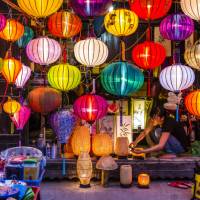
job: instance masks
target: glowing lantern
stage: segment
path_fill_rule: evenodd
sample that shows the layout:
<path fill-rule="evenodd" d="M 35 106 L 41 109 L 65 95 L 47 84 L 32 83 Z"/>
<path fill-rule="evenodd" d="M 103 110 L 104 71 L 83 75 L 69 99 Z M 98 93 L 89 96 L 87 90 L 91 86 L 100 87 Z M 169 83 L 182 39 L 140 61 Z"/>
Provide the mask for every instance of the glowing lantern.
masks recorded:
<path fill-rule="evenodd" d="M 192 69 L 184 65 L 180 64 L 174 64 L 163 69 L 161 72 L 159 77 L 162 87 L 166 89 L 167 90 L 174 92 L 178 92 L 185 89 L 189 88 L 193 83 L 195 79 L 195 75 Z"/>
<path fill-rule="evenodd" d="M 6 17 L 4 15 L 0 14 L 0 31 L 1 31 L 5 28 L 6 24 Z"/>
<path fill-rule="evenodd" d="M 65 11 L 61 11 L 54 14 L 49 18 L 48 23 L 48 28 L 51 34 L 63 38 L 70 38 L 76 35 L 81 31 L 82 27 L 82 23 L 80 18 L 76 15 L 70 12 Z"/>
<path fill-rule="evenodd" d="M 8 98 L 8 101 L 3 104 L 3 109 L 7 114 L 12 115 L 14 115 L 17 111 L 18 113 L 21 107 L 20 103 L 15 100 L 14 100 L 10 98 Z"/>
<path fill-rule="evenodd" d="M 146 41 L 142 43 L 137 45 L 133 48 L 132 54 L 132 58 L 135 63 L 140 67 L 145 70 L 152 69 L 159 66 L 160 65 L 164 62 L 166 56 L 166 52 L 165 49 L 161 44 L 149 41 Z"/>
<path fill-rule="evenodd" d="M 170 40 L 179 41 L 184 40 L 190 36 L 194 31 L 194 24 L 193 20 L 189 18 L 189 17 L 181 13 L 176 13 L 178 14 L 172 14 L 163 19 L 160 24 L 160 32 L 163 38 Z"/>
<path fill-rule="evenodd" d="M 85 39 L 87 40 L 82 40 L 76 43 L 74 47 L 74 55 L 78 62 L 84 65 L 90 67 L 94 67 L 103 64 L 106 60 L 108 56 L 108 49 L 105 43 L 95 38 L 91 38 L 93 37 L 89 38 Z"/>
<path fill-rule="evenodd" d="M 9 59 L 4 59 L 3 61 L 2 74 L 6 81 L 10 84 L 14 84 L 18 75 L 20 72 L 22 68 L 22 63 L 18 60 L 14 58 L 7 58 Z"/>
<path fill-rule="evenodd" d="M 21 38 L 24 33 L 24 26 L 20 23 L 14 19 L 7 19 L 5 28 L 0 32 L 0 38 L 4 39 L 5 40 L 13 42 L 19 40 L 17 39 Z"/>
<path fill-rule="evenodd" d="M 63 4 L 63 0 L 17 0 L 19 7 L 26 13 L 31 16 L 38 17 L 36 18 L 41 18 L 46 17 L 52 14 L 58 10 L 61 6 Z"/>
<path fill-rule="evenodd" d="M 185 104 L 186 108 L 190 114 L 191 113 L 193 115 L 200 117 L 200 90 L 196 90 L 198 91 L 194 91 L 188 94 L 185 99 Z"/>
<path fill-rule="evenodd" d="M 116 36 L 127 36 L 133 34 L 136 30 L 137 29 L 139 20 L 137 15 L 133 12 L 129 10 L 125 9 L 117 9 L 108 13 L 105 17 L 104 22 L 106 30 L 110 33 Z"/>
<path fill-rule="evenodd" d="M 150 183 L 150 176 L 148 174 L 142 173 L 138 175 L 138 186 L 142 188 L 148 188 Z"/>
<path fill-rule="evenodd" d="M 48 81 L 52 87 L 62 91 L 68 91 L 77 87 L 79 84 L 81 80 L 81 73 L 79 69 L 78 68 L 67 63 L 65 64 L 61 64 L 51 67 L 48 73 Z"/>
<path fill-rule="evenodd" d="M 40 37 L 35 39 L 34 39 L 29 42 L 26 48 L 26 53 L 29 59 L 34 62 L 41 65 L 48 65 L 53 63 L 57 61 L 59 58 L 61 54 L 61 49 L 60 45 L 56 40 L 46 37 Z"/>
<path fill-rule="evenodd" d="M 129 4 L 132 11 L 133 11 L 141 18 L 147 20 L 153 20 L 158 19 L 166 15 L 167 13 L 170 9 L 172 4 L 172 0 L 161 0 L 163 1 L 157 0 L 129 0 Z"/>
<path fill-rule="evenodd" d="M 116 62 L 109 65 L 105 68 L 103 70 L 101 73 L 101 83 L 103 87 L 108 93 L 119 96 L 128 96 L 137 91 L 143 86 L 144 80 L 144 76 L 140 69 L 136 68 L 135 66 L 127 62 Z"/>

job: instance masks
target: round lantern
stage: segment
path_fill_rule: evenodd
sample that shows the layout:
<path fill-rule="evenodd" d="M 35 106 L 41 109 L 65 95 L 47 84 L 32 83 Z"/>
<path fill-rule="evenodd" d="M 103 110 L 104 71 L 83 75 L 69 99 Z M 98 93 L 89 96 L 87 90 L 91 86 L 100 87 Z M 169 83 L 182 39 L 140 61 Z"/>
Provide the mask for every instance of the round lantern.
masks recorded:
<path fill-rule="evenodd" d="M 82 0 L 70 0 L 71 5 L 73 9 L 77 14 L 83 16 L 81 17 L 88 18 L 95 17 L 101 15 L 103 15 L 108 11 L 112 4 L 112 0 L 86 0 L 88 1 Z"/>
<path fill-rule="evenodd" d="M 1 31 L 5 28 L 6 24 L 6 17 L 4 15 L 0 14 L 0 31 Z"/>
<path fill-rule="evenodd" d="M 101 83 L 103 87 L 108 93 L 119 96 L 128 96 L 137 91 L 143 86 L 144 80 L 144 76 L 140 69 L 137 68 L 133 65 L 127 62 L 116 62 L 107 66 L 101 73 Z"/>
<path fill-rule="evenodd" d="M 185 99 L 185 104 L 186 108 L 190 114 L 200 117 L 200 90 L 196 90 L 198 91 L 194 91 L 188 94 Z"/>
<path fill-rule="evenodd" d="M 160 32 L 163 38 L 170 40 L 177 41 L 185 40 L 187 38 L 194 32 L 194 23 L 192 19 L 185 15 L 181 13 L 176 13 L 178 14 L 172 14 L 163 19 L 160 24 Z"/>
<path fill-rule="evenodd" d="M 30 27 L 26 26 L 24 28 L 24 33 L 22 37 L 18 40 L 17 39 L 17 44 L 19 48 L 25 48 L 29 41 L 34 37 L 34 33 L 32 29 Z"/>
<path fill-rule="evenodd" d="M 52 14 L 58 10 L 61 6 L 63 4 L 63 0 L 17 0 L 19 7 L 26 13 L 31 16 L 38 17 L 36 18 L 41 18 L 46 17 Z"/>
<path fill-rule="evenodd" d="M 172 4 L 172 0 L 136 0 L 129 0 L 129 4 L 132 11 L 133 11 L 141 18 L 147 20 L 153 20 L 158 19 L 166 15 L 167 13 L 170 9 Z"/>
<path fill-rule="evenodd" d="M 29 93 L 28 97 L 29 103 L 29 104 L 33 111 L 38 112 L 43 114 L 47 114 L 47 113 L 52 111 L 59 107 L 60 106 L 62 102 L 62 98 L 60 93 L 56 90 L 52 88 L 44 87 L 39 87 L 34 89 Z"/>
<path fill-rule="evenodd" d="M 48 81 L 52 87 L 62 91 L 67 91 L 71 90 L 75 88 L 80 84 L 81 78 L 81 73 L 79 69 L 78 68 L 67 63 L 65 64 L 61 64 L 51 67 L 48 73 Z"/>
<path fill-rule="evenodd" d="M 133 12 L 129 10 L 125 9 L 115 9 L 107 14 L 105 17 L 104 22 L 106 30 L 110 33 L 116 36 L 127 36 L 133 34 L 136 30 L 138 26 L 139 20 L 137 15 Z"/>
<path fill-rule="evenodd" d="M 14 100 L 10 98 L 8 98 L 8 101 L 3 104 L 3 108 L 4 112 L 5 112 L 10 115 L 13 115 L 17 112 L 19 112 L 21 106 L 20 103 L 15 100 Z"/>
<path fill-rule="evenodd" d="M 174 64 L 163 69 L 161 72 L 159 77 L 162 87 L 166 89 L 167 90 L 174 92 L 178 92 L 182 90 L 184 90 L 190 87 L 193 83 L 195 79 L 195 75 L 192 69 L 184 65 L 180 64 Z"/>
<path fill-rule="evenodd" d="M 31 70 L 28 66 L 22 65 L 22 67 L 19 73 L 15 82 L 16 87 L 19 88 L 23 88 L 29 79 L 31 75 Z"/>
<path fill-rule="evenodd" d="M 61 54 L 61 47 L 59 43 L 55 40 L 47 37 L 40 37 L 35 39 L 34 39 L 29 42 L 26 48 L 26 53 L 29 59 L 34 62 L 41 65 L 48 65 L 53 63 L 57 61 L 59 58 Z"/>
<path fill-rule="evenodd" d="M 5 28 L 1 31 L 0 32 L 0 38 L 1 38 L 8 41 L 12 42 L 16 41 L 20 38 L 21 38 L 24 33 L 24 26 L 20 23 L 14 19 L 7 19 Z"/>
<path fill-rule="evenodd" d="M 22 63 L 18 60 L 14 58 L 7 58 L 9 59 L 4 59 L 3 61 L 2 74 L 6 81 L 10 84 L 14 84 L 18 75 L 20 72 L 22 68 Z"/>
<path fill-rule="evenodd" d="M 166 53 L 165 49 L 161 44 L 149 41 L 146 41 L 142 43 L 137 45 L 133 48 L 132 54 L 132 58 L 135 63 L 140 67 L 145 70 L 152 69 L 161 65 L 164 61 L 166 57 Z"/>
<path fill-rule="evenodd" d="M 48 28 L 51 34 L 62 38 L 70 38 L 76 35 L 81 31 L 82 27 L 82 23 L 80 18 L 76 15 L 70 12 L 66 11 L 62 11 L 54 14 L 49 18 L 48 23 Z"/>
<path fill-rule="evenodd" d="M 91 124 L 95 122 L 94 121 L 99 119 L 106 115 L 107 111 L 107 106 L 108 108 L 107 102 L 104 98 L 95 94 L 87 94 L 78 98 L 75 102 L 73 106 L 74 110 L 74 113 L 80 118 L 87 121 L 87 122 Z"/>
<path fill-rule="evenodd" d="M 74 54 L 77 61 L 83 65 L 90 67 L 94 67 L 103 64 L 106 60 L 108 56 L 108 49 L 105 43 L 95 38 L 91 38 L 93 37 L 89 38 L 85 39 L 87 40 L 82 40 L 76 43 L 74 47 Z"/>

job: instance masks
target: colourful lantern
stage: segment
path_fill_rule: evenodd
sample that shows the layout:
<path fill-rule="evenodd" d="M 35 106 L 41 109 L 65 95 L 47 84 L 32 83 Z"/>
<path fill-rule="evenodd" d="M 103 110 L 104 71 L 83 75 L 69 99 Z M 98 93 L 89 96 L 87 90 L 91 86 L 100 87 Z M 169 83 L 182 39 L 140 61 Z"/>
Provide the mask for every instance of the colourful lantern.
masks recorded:
<path fill-rule="evenodd" d="M 146 41 L 142 43 L 137 45 L 133 48 L 132 54 L 132 58 L 135 63 L 140 67 L 145 70 L 152 69 L 161 65 L 164 61 L 166 57 L 166 53 L 165 49 L 161 44 L 149 41 Z"/>
<path fill-rule="evenodd" d="M 153 20 L 158 19 L 166 15 L 167 13 L 170 9 L 172 4 L 172 0 L 161 0 L 163 1 L 157 0 L 129 0 L 129 4 L 132 11 L 133 11 L 141 18 L 147 20 Z"/>
<path fill-rule="evenodd" d="M 24 28 L 24 33 L 22 37 L 18 40 L 17 39 L 17 44 L 19 48 L 25 48 L 26 46 L 29 42 L 34 36 L 34 32 L 33 31 L 30 27 L 26 26 Z"/>
<path fill-rule="evenodd" d="M 6 24 L 6 17 L 4 15 L 0 14 L 0 31 L 1 31 L 5 28 Z"/>
<path fill-rule="evenodd" d="M 92 17 L 92 18 L 101 15 L 103 15 L 108 11 L 112 4 L 112 0 L 86 0 L 88 1 L 82 0 L 70 0 L 71 5 L 74 11 L 79 15 L 80 15 L 85 18 Z"/>
<path fill-rule="evenodd" d="M 80 118 L 87 121 L 87 122 L 91 124 L 95 122 L 94 121 L 101 118 L 106 115 L 108 106 L 106 100 L 102 97 L 95 94 L 87 94 L 78 98 L 75 102 L 73 106 L 74 110 L 74 113 Z"/>
<path fill-rule="evenodd" d="M 22 63 L 18 60 L 14 58 L 7 58 L 9 59 L 4 59 L 3 61 L 2 74 L 6 81 L 10 84 L 14 84 L 18 75 L 20 72 L 22 68 Z"/>
<path fill-rule="evenodd" d="M 0 32 L 0 38 L 1 38 L 8 41 L 12 42 L 16 41 L 20 38 L 21 38 L 24 33 L 24 26 L 20 23 L 14 19 L 7 19 L 5 28 L 1 31 Z"/>
<path fill-rule="evenodd" d="M 178 14 L 172 14 L 168 16 L 161 21 L 160 28 L 160 32 L 163 38 L 170 40 L 177 41 L 185 40 L 187 38 L 194 32 L 194 23 L 192 19 L 191 19 L 187 16 L 181 13 L 176 13 Z"/>
<path fill-rule="evenodd" d="M 15 115 L 11 116 L 10 117 L 15 126 L 17 130 L 23 130 L 24 127 L 28 121 L 30 117 L 31 113 L 30 107 L 29 109 L 27 106 L 21 106 L 20 110 L 17 112 L 13 114 Z"/>
<path fill-rule="evenodd" d="M 21 106 L 20 103 L 15 100 L 14 100 L 10 98 L 8 98 L 7 103 L 6 101 L 3 105 L 3 109 L 7 114 L 12 115 L 13 115 L 17 112 L 19 112 Z"/>
<path fill-rule="evenodd" d="M 19 88 L 23 88 L 29 79 L 31 75 L 31 69 L 28 67 L 24 65 L 22 65 L 22 68 L 19 73 L 15 82 L 16 87 Z"/>
<path fill-rule="evenodd" d="M 167 90 L 174 92 L 178 92 L 186 89 L 190 87 L 193 83 L 195 79 L 195 75 L 192 69 L 184 65 L 180 64 L 174 64 L 163 69 L 161 72 L 159 77 L 162 87 L 166 89 Z"/>
<path fill-rule="evenodd" d="M 143 86 L 144 80 L 144 76 L 140 69 L 137 68 L 133 65 L 127 62 L 116 62 L 107 66 L 101 73 L 101 83 L 103 87 L 108 93 L 119 96 L 128 96 L 137 91 Z"/>
<path fill-rule="evenodd" d="M 198 91 L 194 91 L 188 94 L 185 99 L 185 104 L 186 108 L 190 114 L 194 115 L 198 117 L 200 117 L 200 90 L 196 90 Z"/>
<path fill-rule="evenodd" d="M 63 91 L 67 91 L 71 90 L 75 88 L 80 84 L 81 78 L 81 73 L 79 69 L 78 68 L 67 63 L 65 64 L 61 64 L 51 67 L 48 73 L 48 81 L 53 88 Z"/>
<path fill-rule="evenodd" d="M 63 4 L 63 0 L 17 0 L 19 7 L 26 13 L 31 16 L 33 16 L 39 18 L 43 18 L 48 16 L 52 14 L 58 10 L 61 6 Z"/>
<path fill-rule="evenodd" d="M 29 59 L 34 62 L 41 65 L 48 65 L 53 63 L 57 61 L 59 58 L 61 54 L 61 47 L 59 43 L 55 40 L 47 37 L 40 37 L 35 39 L 34 39 L 29 42 L 26 48 L 26 53 Z"/>
<path fill-rule="evenodd" d="M 107 14 L 104 19 L 104 22 L 106 30 L 110 33 L 116 36 L 127 36 L 133 34 L 136 30 L 138 26 L 139 20 L 137 15 L 133 12 L 129 10 L 125 9 L 115 9 Z"/>
<path fill-rule="evenodd" d="M 91 38 L 93 37 L 89 38 L 85 39 L 87 40 L 82 40 L 76 43 L 74 47 L 74 55 L 78 62 L 84 65 L 90 67 L 94 67 L 103 64 L 106 60 L 108 56 L 108 49 L 105 43 L 95 38 Z"/>

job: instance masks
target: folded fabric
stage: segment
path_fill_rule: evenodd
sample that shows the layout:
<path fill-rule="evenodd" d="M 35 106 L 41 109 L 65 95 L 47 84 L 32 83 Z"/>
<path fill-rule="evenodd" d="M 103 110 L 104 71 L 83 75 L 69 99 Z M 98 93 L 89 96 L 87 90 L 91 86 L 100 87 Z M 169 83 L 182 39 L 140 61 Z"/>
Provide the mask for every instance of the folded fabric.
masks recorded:
<path fill-rule="evenodd" d="M 28 187 L 20 184 L 16 184 L 11 187 L 15 188 L 19 190 L 19 198 L 18 196 L 19 200 L 22 200 L 24 197 L 28 189 Z"/>

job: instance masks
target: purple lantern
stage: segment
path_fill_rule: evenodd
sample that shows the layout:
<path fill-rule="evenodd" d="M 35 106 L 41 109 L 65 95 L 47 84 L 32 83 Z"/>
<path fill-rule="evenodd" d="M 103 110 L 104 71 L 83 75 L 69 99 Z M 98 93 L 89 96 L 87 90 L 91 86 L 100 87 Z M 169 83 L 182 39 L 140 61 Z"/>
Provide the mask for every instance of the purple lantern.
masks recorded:
<path fill-rule="evenodd" d="M 109 9 L 112 5 L 112 0 L 78 0 L 71 0 L 70 2 L 73 9 L 78 15 L 80 15 L 85 18 L 92 18 L 97 16 L 104 15 Z"/>
<path fill-rule="evenodd" d="M 6 17 L 4 15 L 0 14 L 0 31 L 1 31 L 5 28 L 6 24 Z"/>
<path fill-rule="evenodd" d="M 163 38 L 170 40 L 177 41 L 185 40 L 187 38 L 194 32 L 194 24 L 193 20 L 189 17 L 181 13 L 176 13 L 178 14 L 172 14 L 168 16 L 161 21 L 160 28 L 160 32 Z"/>

